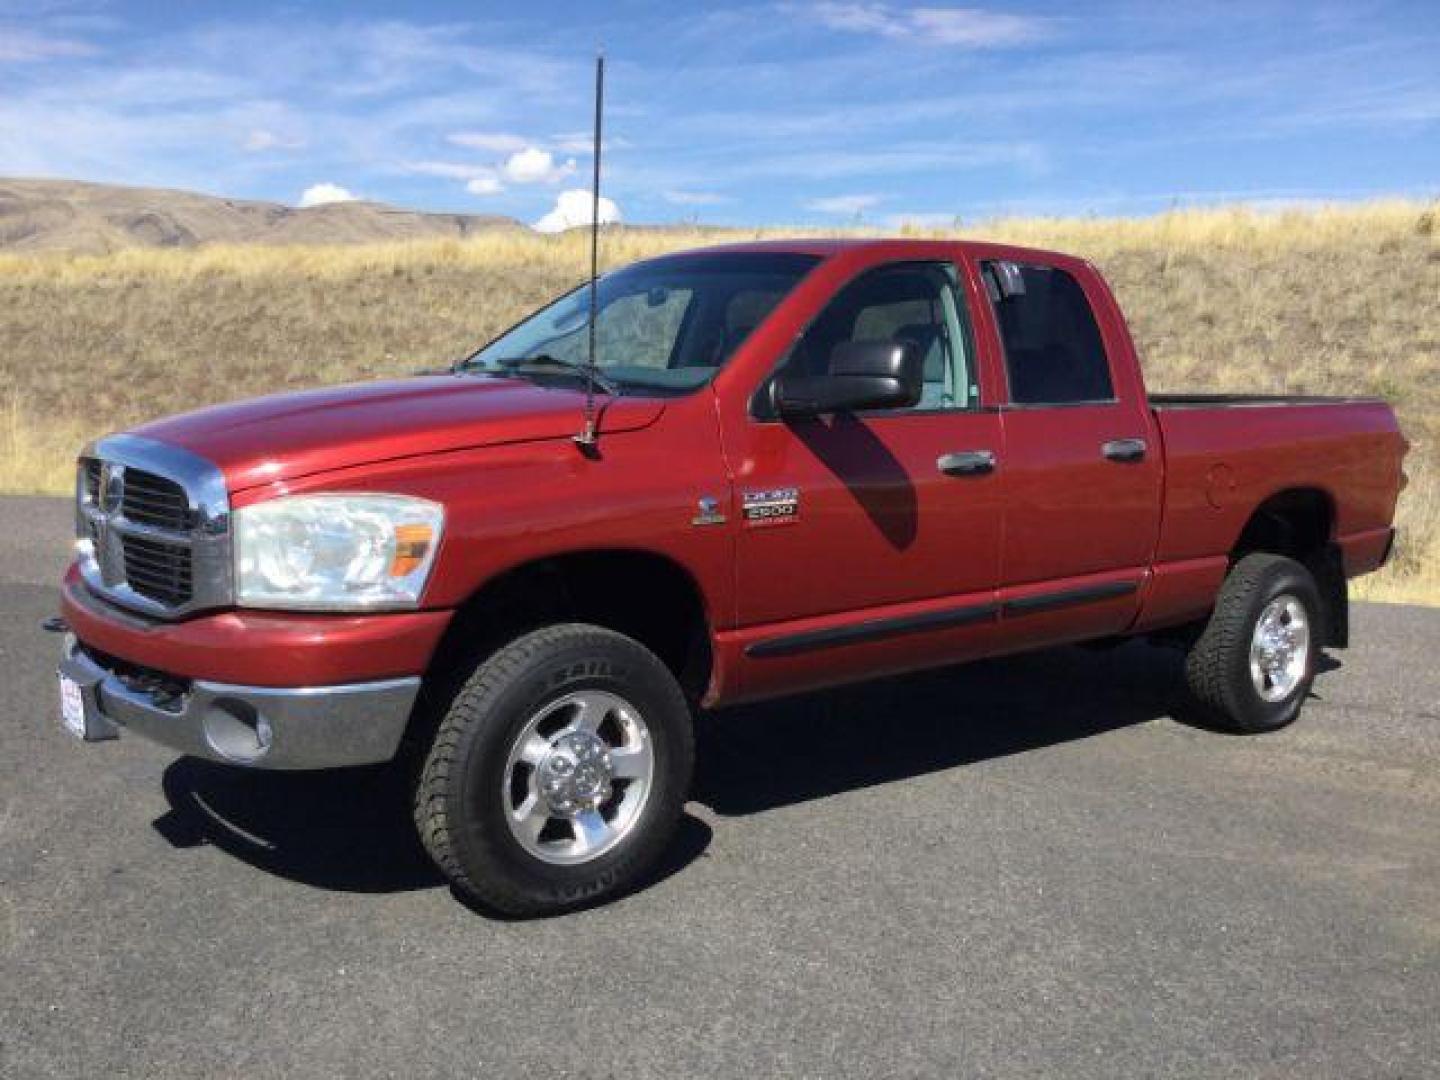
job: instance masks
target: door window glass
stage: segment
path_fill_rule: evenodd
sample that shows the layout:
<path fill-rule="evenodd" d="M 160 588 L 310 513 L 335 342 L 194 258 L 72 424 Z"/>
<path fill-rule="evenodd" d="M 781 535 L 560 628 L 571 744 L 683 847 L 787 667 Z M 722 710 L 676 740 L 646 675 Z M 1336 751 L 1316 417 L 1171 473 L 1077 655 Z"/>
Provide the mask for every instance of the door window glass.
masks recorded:
<path fill-rule="evenodd" d="M 826 375 L 835 346 L 851 341 L 907 341 L 913 343 L 923 357 L 924 387 L 917 409 L 968 408 L 977 396 L 971 373 L 969 336 L 956 295 L 954 271 L 948 264 L 910 263 L 882 267 L 865 273 L 844 287 L 796 342 L 782 364 L 780 372 L 798 375 Z"/>
<path fill-rule="evenodd" d="M 984 264 L 983 273 L 998 324 L 1005 354 L 1011 401 L 1018 404 L 1057 404 L 1112 401 L 1114 397 L 1109 366 L 1098 324 L 1083 290 L 1072 275 L 1055 267 L 992 262 Z"/>

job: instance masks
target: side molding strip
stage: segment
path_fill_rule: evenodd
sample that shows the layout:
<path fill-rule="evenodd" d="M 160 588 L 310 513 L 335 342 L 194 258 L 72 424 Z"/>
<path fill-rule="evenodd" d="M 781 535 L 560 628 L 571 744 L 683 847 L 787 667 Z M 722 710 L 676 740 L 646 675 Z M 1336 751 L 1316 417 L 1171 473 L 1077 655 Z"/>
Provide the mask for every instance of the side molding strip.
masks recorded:
<path fill-rule="evenodd" d="M 992 619 L 996 614 L 1018 615 L 1036 613 L 1073 605 L 1115 598 L 1137 592 L 1139 582 L 1109 582 L 1007 601 L 1003 605 L 983 604 L 925 613 L 919 615 L 874 619 L 828 629 L 809 631 L 766 639 L 746 646 L 744 651 L 747 656 L 760 658 L 788 656 L 820 649 L 854 644 L 912 633 L 971 625 Z"/>
<path fill-rule="evenodd" d="M 1002 606 L 1003 613 L 1009 615 L 1031 614 L 1071 605 L 1115 598 L 1138 591 L 1139 583 L 1119 581 L 1081 587 L 1005 601 Z"/>
<path fill-rule="evenodd" d="M 809 631 L 759 641 L 744 647 L 746 655 L 756 657 L 780 657 L 825 648 L 852 644 L 917 632 L 970 625 L 992 619 L 1000 611 L 997 604 L 982 604 L 915 615 L 875 619 L 828 629 Z"/>

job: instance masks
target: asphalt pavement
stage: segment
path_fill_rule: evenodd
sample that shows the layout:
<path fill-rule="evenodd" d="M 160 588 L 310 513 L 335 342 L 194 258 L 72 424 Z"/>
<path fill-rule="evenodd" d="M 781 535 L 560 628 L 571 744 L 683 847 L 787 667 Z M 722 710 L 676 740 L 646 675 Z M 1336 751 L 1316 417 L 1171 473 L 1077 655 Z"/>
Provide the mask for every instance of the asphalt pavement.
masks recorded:
<path fill-rule="evenodd" d="M 57 641 L 37 628 L 55 608 L 53 583 L 66 556 L 71 514 L 64 500 L 0 498 L 0 862 L 0 1077 L 606 1077 L 771 1076 L 1424 1078 L 1440 1075 L 1440 610 L 1357 605 L 1353 649 L 1334 653 L 1298 725 L 1270 737 L 1227 737 L 1175 720 L 1176 655 L 1137 644 L 1106 652 L 1059 650 L 725 713 L 702 721 L 695 796 L 667 863 L 646 890 L 579 915 L 534 922 L 497 922 L 458 903 L 426 861 L 408 826 L 403 790 L 385 768 L 312 775 L 248 773 L 178 758 L 135 738 L 84 747 L 59 728 L 53 672 Z"/>

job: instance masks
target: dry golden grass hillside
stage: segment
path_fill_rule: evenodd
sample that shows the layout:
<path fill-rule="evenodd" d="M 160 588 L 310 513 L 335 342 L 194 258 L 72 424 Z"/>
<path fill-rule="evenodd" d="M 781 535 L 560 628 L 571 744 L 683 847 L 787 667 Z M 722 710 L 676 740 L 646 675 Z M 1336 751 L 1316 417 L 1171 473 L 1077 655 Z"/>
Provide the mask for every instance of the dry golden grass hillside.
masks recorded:
<path fill-rule="evenodd" d="M 208 247 L 185 251 L 136 249 L 103 256 L 0 255 L 0 490 L 67 492 L 75 451 L 88 437 L 164 413 L 251 394 L 412 370 L 457 358 L 554 294 L 584 278 L 585 236 L 544 237 L 515 230 L 467 239 L 343 247 Z M 1414 448 L 1407 466 L 1413 480 L 1402 501 L 1403 546 L 1394 565 L 1361 586 L 1373 598 L 1440 601 L 1440 206 L 1388 202 L 1273 214 L 1234 209 L 1180 211 L 1144 219 L 1000 220 L 964 233 L 1076 252 L 1095 260 L 1112 281 L 1134 325 L 1153 389 L 1380 394 L 1395 403 Z M 607 265 L 739 235 L 677 230 L 616 231 L 604 239 Z"/>

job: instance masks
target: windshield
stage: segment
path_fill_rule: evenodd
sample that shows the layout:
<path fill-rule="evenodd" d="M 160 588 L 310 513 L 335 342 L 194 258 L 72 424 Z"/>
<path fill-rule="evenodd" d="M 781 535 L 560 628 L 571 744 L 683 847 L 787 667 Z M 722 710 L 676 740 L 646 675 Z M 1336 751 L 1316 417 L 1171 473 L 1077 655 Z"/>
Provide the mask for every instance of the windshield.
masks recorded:
<path fill-rule="evenodd" d="M 717 253 L 666 257 L 633 265 L 603 276 L 598 283 L 598 317 L 596 325 L 596 363 L 606 377 L 622 389 L 685 392 L 707 383 L 778 303 L 820 261 L 819 257 L 789 253 Z M 587 364 L 590 291 L 583 285 L 534 314 L 464 361 L 460 370 L 583 377 L 581 373 L 564 369 Z"/>

